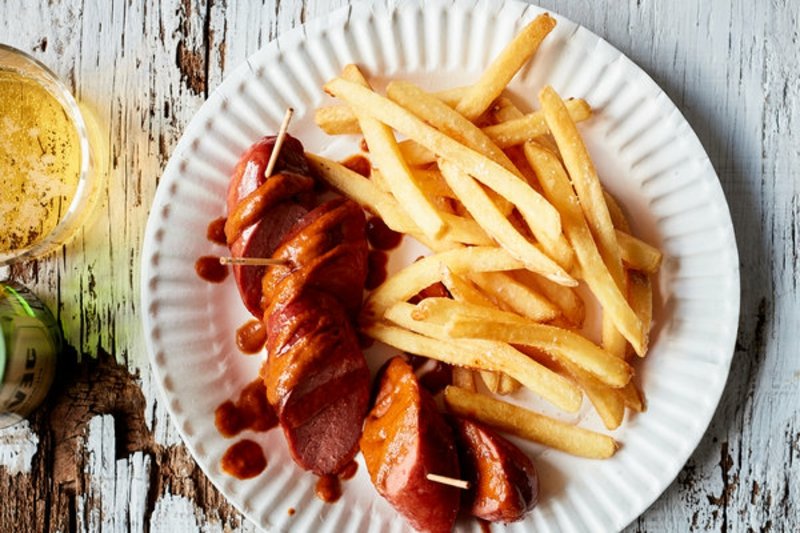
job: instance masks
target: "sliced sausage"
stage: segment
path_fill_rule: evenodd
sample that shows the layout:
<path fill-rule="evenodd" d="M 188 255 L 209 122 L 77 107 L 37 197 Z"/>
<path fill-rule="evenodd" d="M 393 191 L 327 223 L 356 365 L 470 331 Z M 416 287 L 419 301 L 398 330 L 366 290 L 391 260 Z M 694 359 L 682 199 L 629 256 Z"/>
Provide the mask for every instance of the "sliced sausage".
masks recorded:
<path fill-rule="evenodd" d="M 308 290 L 279 306 L 274 306 L 267 320 L 267 344 L 268 360 L 264 370 L 264 377 L 268 400 L 275 408 L 294 460 L 303 468 L 318 474 L 338 473 L 357 453 L 363 420 L 369 408 L 369 372 L 354 331 L 344 310 L 334 297 L 324 292 Z"/>
<path fill-rule="evenodd" d="M 459 478 L 459 465 L 451 429 L 437 409 L 433 399 L 419 384 L 410 365 L 398 356 L 389 361 L 382 371 L 374 406 L 366 419 L 360 445 L 372 481 L 379 493 L 418 531 L 431 532 L 449 532 L 453 527 L 459 506 L 460 489 L 428 480 L 426 476 L 430 473 Z"/>
<path fill-rule="evenodd" d="M 464 507 L 473 516 L 492 522 L 513 522 L 521 519 L 536 505 L 538 497 L 538 476 L 532 460 L 515 445 L 492 430 L 475 422 L 457 416 L 450 419 L 455 430 L 456 440 L 460 454 L 462 476 L 470 482 L 471 488 L 464 493 Z"/>

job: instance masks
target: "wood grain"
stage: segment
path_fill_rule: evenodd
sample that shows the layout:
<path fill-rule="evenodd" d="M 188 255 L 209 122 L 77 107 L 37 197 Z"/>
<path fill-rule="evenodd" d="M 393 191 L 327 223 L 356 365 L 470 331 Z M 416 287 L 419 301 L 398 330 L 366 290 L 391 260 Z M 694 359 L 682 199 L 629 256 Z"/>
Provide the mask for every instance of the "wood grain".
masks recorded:
<path fill-rule="evenodd" d="M 225 75 L 279 33 L 346 3 L 341 1 L 256 2 L 165 0 L 160 2 L 7 0 L 0 3 L 0 40 L 34 54 L 64 78 L 96 119 L 106 149 L 96 163 L 109 182 L 95 219 L 74 241 L 53 256 L 11 269 L 10 274 L 36 291 L 58 315 L 71 348 L 63 359 L 60 384 L 30 423 L 38 448 L 27 473 L 13 474 L 0 465 L 0 531 L 129 531 L 255 530 L 212 487 L 181 444 L 156 396 L 143 342 L 138 309 L 140 251 L 148 210 L 164 165 L 188 121 Z M 540 2 L 603 36 L 647 71 L 677 104 L 699 136 L 720 177 L 734 219 L 742 266 L 742 312 L 735 356 L 728 385 L 707 434 L 672 486 L 630 527 L 629 531 L 748 530 L 800 531 L 800 379 L 797 282 L 800 266 L 800 138 L 800 49 L 797 30 L 800 4 L 790 0 L 749 3 L 743 0 L 597 2 L 544 0 Z"/>

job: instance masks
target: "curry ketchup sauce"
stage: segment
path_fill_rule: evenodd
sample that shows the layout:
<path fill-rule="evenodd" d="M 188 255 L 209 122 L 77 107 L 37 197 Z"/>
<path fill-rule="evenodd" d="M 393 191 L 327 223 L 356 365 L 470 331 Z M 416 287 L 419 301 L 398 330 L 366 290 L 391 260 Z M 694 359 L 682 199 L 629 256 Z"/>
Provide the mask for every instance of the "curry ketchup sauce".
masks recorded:
<path fill-rule="evenodd" d="M 277 425 L 277 417 L 266 399 L 266 390 L 261 379 L 257 379 L 245 387 L 240 394 L 236 402 L 226 401 L 215 410 L 215 425 L 220 434 L 227 438 L 233 437 L 247 429 L 258 432 L 267 431 Z M 221 469 L 230 475 L 239 479 L 248 479 L 254 477 L 263 471 L 267 465 L 267 460 L 260 445 L 249 439 L 243 439 L 230 446 L 224 454 L 220 464 Z"/>

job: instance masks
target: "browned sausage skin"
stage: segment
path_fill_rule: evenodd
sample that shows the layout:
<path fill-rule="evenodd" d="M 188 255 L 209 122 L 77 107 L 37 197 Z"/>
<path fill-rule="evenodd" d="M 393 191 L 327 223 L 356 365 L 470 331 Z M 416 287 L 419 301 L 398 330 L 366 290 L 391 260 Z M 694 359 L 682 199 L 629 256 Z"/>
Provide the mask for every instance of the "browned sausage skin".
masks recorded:
<path fill-rule="evenodd" d="M 369 407 L 369 372 L 351 321 L 360 309 L 366 275 L 367 245 L 364 213 L 358 205 L 344 198 L 331 200 L 313 209 L 315 180 L 307 175 L 309 171 L 301 143 L 287 136 L 272 176 L 264 177 L 264 171 L 274 146 L 275 137 L 266 137 L 253 145 L 241 158 L 229 186 L 226 237 L 234 257 L 278 257 L 288 260 L 288 266 L 256 267 L 234 267 L 238 288 L 248 310 L 262 320 L 266 327 L 267 360 L 262 372 L 268 400 L 275 409 L 293 458 L 298 465 L 317 474 L 334 474 L 350 462 L 357 452 L 363 421 Z"/>
<path fill-rule="evenodd" d="M 459 417 L 453 417 L 449 419 L 455 431 L 456 440 L 460 454 L 462 476 L 470 482 L 471 488 L 463 494 L 463 502 L 465 510 L 474 516 L 491 522 L 513 522 L 521 519 L 536 505 L 538 498 L 538 476 L 532 460 L 516 446 L 492 430 L 475 422 Z"/>
<path fill-rule="evenodd" d="M 395 357 L 388 362 L 382 371 L 374 406 L 366 420 L 360 445 L 368 471 L 377 490 L 417 531 L 441 533 L 451 531 L 458 511 L 460 494 L 458 488 L 430 481 L 426 476 L 430 473 L 459 478 L 459 466 L 451 429 L 437 409 L 432 397 L 419 384 L 410 365 L 400 357 Z"/>

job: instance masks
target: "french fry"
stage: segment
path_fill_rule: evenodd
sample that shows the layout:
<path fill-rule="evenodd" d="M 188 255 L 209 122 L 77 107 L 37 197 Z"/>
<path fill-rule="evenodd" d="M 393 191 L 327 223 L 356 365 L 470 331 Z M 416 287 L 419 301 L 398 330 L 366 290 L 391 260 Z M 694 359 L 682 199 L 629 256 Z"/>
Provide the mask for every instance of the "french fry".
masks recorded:
<path fill-rule="evenodd" d="M 616 230 L 616 234 L 623 262 L 629 268 L 649 274 L 654 274 L 659 270 L 662 259 L 662 254 L 658 249 L 635 237 L 620 230 Z"/>
<path fill-rule="evenodd" d="M 514 165 L 498 146 L 479 128 L 468 119 L 431 94 L 424 91 L 412 83 L 403 81 L 393 81 L 387 86 L 386 93 L 389 98 L 442 132 L 457 140 L 472 149 L 484 154 L 492 160 L 518 176 L 522 177 Z"/>
<path fill-rule="evenodd" d="M 466 390 L 450 386 L 444 392 L 445 403 L 449 412 L 481 422 L 500 430 L 577 456 L 599 459 L 604 459 L 613 456 L 619 446 L 611 437 L 562 422 L 514 405 Z"/>
<path fill-rule="evenodd" d="M 417 182 L 426 194 L 430 196 L 437 196 L 452 199 L 457 199 L 454 193 L 445 180 L 441 173 L 438 169 L 418 169 L 411 169 Z"/>
<path fill-rule="evenodd" d="M 543 322 L 548 321 L 559 315 L 559 309 L 533 289 L 521 283 L 512 276 L 505 273 L 493 272 L 480 273 L 476 272 L 467 276 L 486 293 L 492 296 L 504 308 L 512 311 L 524 317 Z"/>
<path fill-rule="evenodd" d="M 442 282 L 456 301 L 458 301 L 491 308 L 497 307 L 491 299 L 477 288 L 468 280 L 464 277 L 453 273 L 450 269 L 443 267 L 441 283 Z"/>
<path fill-rule="evenodd" d="M 345 105 L 335 105 L 318 108 L 315 113 L 315 122 L 324 132 L 330 135 L 345 134 L 359 134 L 361 132 L 356 115 L 350 107 Z M 433 94 L 451 107 L 455 107 L 461 99 L 468 89 L 468 87 L 457 87 L 437 92 Z M 433 162 L 433 158 L 428 162 Z"/>
<path fill-rule="evenodd" d="M 629 296 L 632 308 L 642 323 L 644 330 L 649 332 L 652 324 L 653 310 L 653 293 L 652 284 L 648 276 L 639 272 L 628 271 L 629 285 Z"/>
<path fill-rule="evenodd" d="M 348 106 L 330 106 L 318 108 L 315 113 L 315 121 L 319 128 L 329 135 L 352 134 L 359 134 L 361 131 L 356 116 Z"/>
<path fill-rule="evenodd" d="M 518 232 L 486 194 L 481 186 L 454 164 L 448 161 L 441 161 L 439 166 L 446 181 L 476 221 L 504 248 L 513 256 L 519 260 L 530 270 L 537 272 L 550 279 L 560 279 L 564 276 L 569 276 L 559 265 Z"/>
<path fill-rule="evenodd" d="M 573 288 L 557 284 L 535 273 L 525 270 L 511 272 L 511 275 L 525 285 L 537 290 L 551 302 L 558 307 L 562 315 L 572 327 L 582 327 L 585 317 L 585 305 L 582 299 L 578 295 Z"/>
<path fill-rule="evenodd" d="M 380 317 L 394 303 L 405 301 L 426 287 L 441 280 L 443 265 L 456 273 L 500 271 L 505 270 L 513 270 L 521 268 L 522 264 L 500 248 L 486 247 L 467 247 L 428 256 L 406 267 L 389 278 L 370 294 L 364 306 L 365 316 Z"/>
<path fill-rule="evenodd" d="M 611 195 L 606 189 L 603 192 L 607 207 L 614 226 L 616 229 L 630 234 L 631 230 L 624 211 L 613 195 Z"/>
<path fill-rule="evenodd" d="M 365 334 L 395 348 L 455 365 L 506 373 L 518 380 L 528 389 L 557 406 L 569 412 L 577 412 L 581 403 L 581 394 L 577 387 L 568 380 L 546 368 L 513 348 L 502 343 L 468 339 L 450 339 L 443 331 L 442 327 L 431 323 L 416 321 L 411 318 L 412 304 L 400 303 L 391 307 L 391 317 L 393 322 L 406 326 L 412 326 L 414 330 L 377 323 L 367 325 L 361 328 Z"/>
<path fill-rule="evenodd" d="M 524 146 L 525 154 L 537 174 L 545 195 L 556 205 L 564 219 L 564 226 L 567 236 L 574 248 L 584 278 L 606 313 L 612 318 L 615 326 L 632 345 L 637 354 L 645 354 L 647 345 L 647 332 L 622 293 L 620 287 L 612 277 L 597 248 L 579 205 L 579 201 L 560 162 L 552 153 L 533 142 L 529 142 Z"/>
<path fill-rule="evenodd" d="M 500 148 L 515 146 L 549 133 L 548 127 L 543 112 L 538 111 L 525 115 L 520 114 L 516 117 L 511 119 L 504 118 L 501 113 L 495 115 L 501 123 L 483 128 L 483 132 Z M 564 102 L 570 117 L 575 123 L 587 120 L 592 116 L 591 106 L 583 99 L 571 99 Z"/>
<path fill-rule="evenodd" d="M 392 130 L 387 126 L 356 108 L 356 114 L 362 132 L 369 147 L 373 165 L 377 166 L 399 204 L 426 236 L 433 239 L 440 238 L 445 233 L 446 225 L 440 214 L 417 184 L 408 166 L 402 158 Z M 370 90 L 369 84 L 355 65 L 350 64 L 345 67 L 342 76 L 346 79 Z"/>
<path fill-rule="evenodd" d="M 436 245 L 437 239 L 426 239 L 419 228 L 391 195 L 380 189 L 373 180 L 368 179 L 338 163 L 307 151 L 306 157 L 312 170 L 331 186 L 383 219 L 392 230 L 413 235 L 431 249 L 442 250 L 441 246 Z M 440 213 L 447 226 L 445 238 L 453 242 L 477 245 L 491 245 L 493 241 L 475 221 L 447 213 Z"/>
<path fill-rule="evenodd" d="M 324 90 L 342 99 L 352 106 L 372 116 L 410 138 L 414 139 L 444 159 L 454 162 L 465 172 L 477 179 L 514 204 L 525 219 L 536 239 L 551 241 L 557 240 L 561 232 L 560 217 L 555 209 L 523 180 L 481 154 L 448 137 L 393 102 L 365 88 L 351 82 L 338 78 L 327 83 Z M 554 281 L 570 285 L 576 282 L 567 274 Z"/>
<path fill-rule="evenodd" d="M 468 368 L 460 366 L 456 366 L 452 368 L 452 385 L 468 390 L 475 391 L 476 389 L 475 376 L 473 371 Z"/>
<path fill-rule="evenodd" d="M 560 360 L 568 360 L 595 376 L 604 383 L 616 388 L 624 386 L 630 379 L 633 370 L 624 360 L 615 357 L 582 336 L 571 331 L 556 327 L 537 323 L 514 314 L 458 302 L 442 298 L 428 298 L 419 303 L 414 316 L 427 321 L 444 325 L 445 333 L 454 338 L 484 339 L 512 344 L 520 344 L 534 347 L 545 351 Z"/>
<path fill-rule="evenodd" d="M 542 41 L 556 25 L 556 21 L 546 13 L 538 16 L 520 32 L 514 38 L 501 52 L 484 71 L 478 81 L 470 87 L 456 107 L 457 111 L 472 121 L 480 116 L 502 92 L 520 68 L 530 60 L 538 49 Z"/>
<path fill-rule="evenodd" d="M 501 149 L 492 142 L 477 126 L 436 98 L 408 82 L 391 82 L 387 88 L 387 96 L 429 124 L 472 149 L 483 154 L 522 180 L 527 180 Z M 447 182 L 476 220 L 484 219 L 481 225 L 500 242 L 503 237 L 508 241 L 508 245 L 502 244 L 510 250 L 517 250 L 521 252 L 526 241 L 519 234 L 515 237 L 509 233 L 514 227 L 504 218 L 510 213 L 512 205 L 503 198 L 484 190 L 454 164 L 446 161 L 440 161 L 439 166 Z M 554 239 L 550 239 L 543 235 L 538 235 L 546 253 L 567 269 L 573 261 L 573 255 L 566 240 L 560 235 Z M 491 230 L 506 229 L 498 234 Z"/>
<path fill-rule="evenodd" d="M 485 370 L 480 370 L 479 373 L 484 384 L 489 391 L 493 393 L 498 393 L 500 384 L 500 373 L 495 371 Z"/>
<path fill-rule="evenodd" d="M 502 123 L 481 128 L 481 130 L 494 144 L 503 149 L 518 145 L 548 133 L 549 131 L 542 112 L 537 111 L 526 115 L 521 114 L 513 119 L 503 119 Z M 412 140 L 404 140 L 399 143 L 400 150 L 410 166 L 423 166 L 436 161 L 436 155 Z M 588 103 L 582 99 L 570 99 L 565 102 L 571 118 L 577 123 L 591 118 L 592 112 Z"/>
<path fill-rule="evenodd" d="M 556 142 L 576 192 L 588 224 L 598 242 L 597 247 L 611 275 L 618 287 L 622 289 L 623 275 L 621 258 L 616 236 L 597 173 L 583 141 L 561 98 L 552 87 L 546 86 L 539 92 L 539 98 L 549 128 Z"/>
<path fill-rule="evenodd" d="M 599 381 L 591 375 L 575 365 L 562 360 L 561 365 L 565 373 L 573 379 L 586 394 L 605 427 L 610 430 L 614 430 L 620 426 L 624 417 L 625 405 L 623 398 L 622 389 L 611 388 Z"/>
<path fill-rule="evenodd" d="M 508 395 L 514 393 L 522 387 L 522 383 L 504 373 L 499 375 L 499 380 L 497 394 L 504 395 Z"/>

